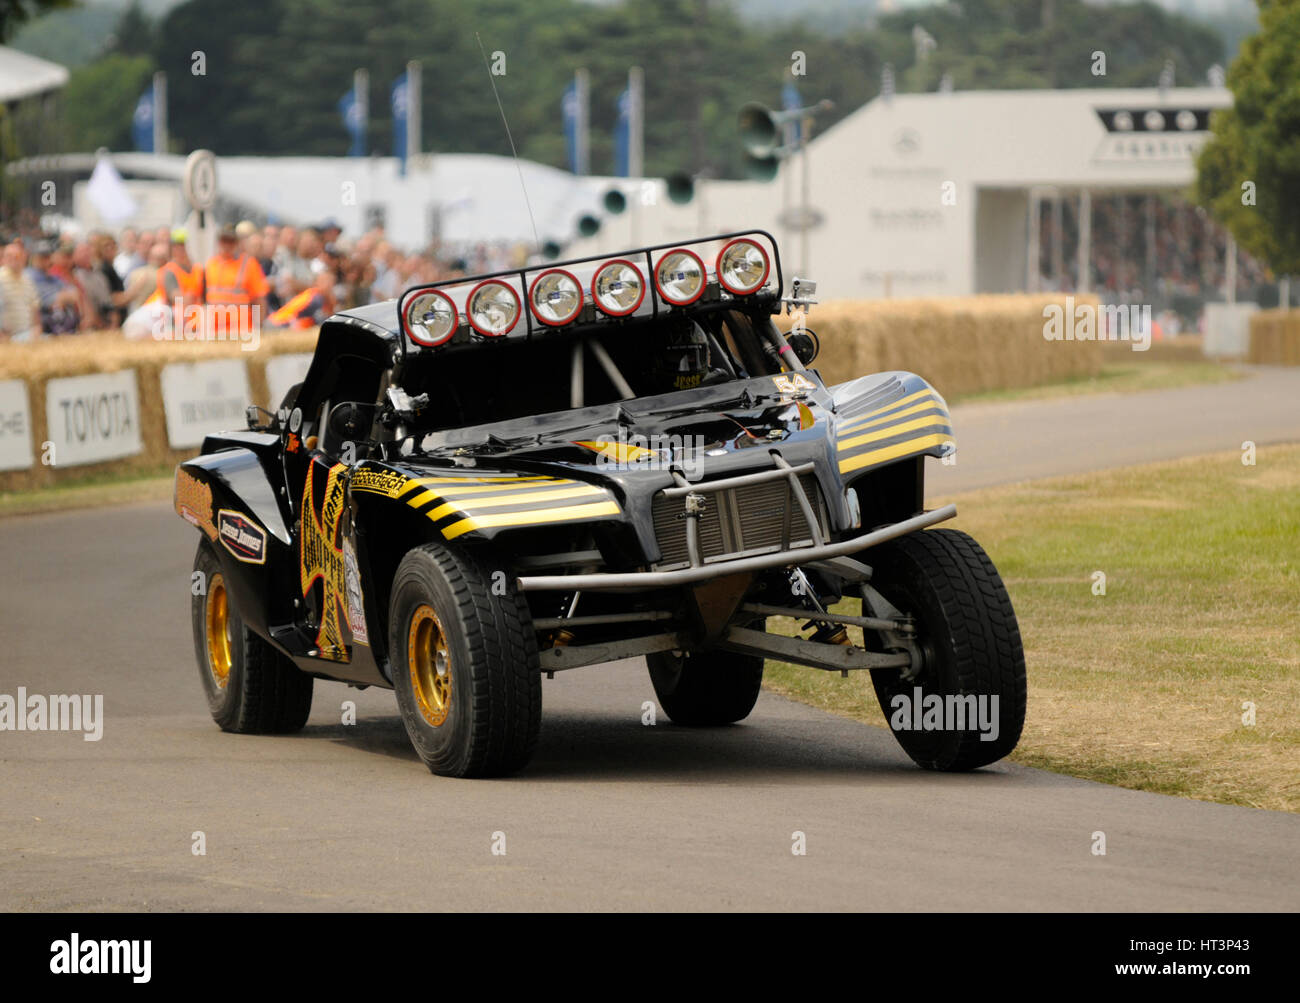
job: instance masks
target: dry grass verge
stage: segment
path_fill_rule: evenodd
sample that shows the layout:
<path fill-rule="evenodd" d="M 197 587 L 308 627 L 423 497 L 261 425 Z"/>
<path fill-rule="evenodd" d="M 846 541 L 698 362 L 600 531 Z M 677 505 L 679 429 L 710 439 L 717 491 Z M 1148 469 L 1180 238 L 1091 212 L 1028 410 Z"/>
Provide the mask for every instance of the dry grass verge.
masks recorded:
<path fill-rule="evenodd" d="M 1243 466 L 1238 452 L 990 489 L 956 496 L 961 517 L 952 524 L 973 534 L 989 552 L 1005 578 L 1019 618 L 1026 650 L 1030 690 L 1026 729 L 1014 761 L 1135 789 L 1263 808 L 1300 811 L 1300 529 L 1300 445 L 1263 447 L 1255 467 Z M 769 662 L 766 686 L 803 701 L 880 726 L 886 725 L 865 672 L 847 678 Z M 1106 573 L 1106 595 L 1092 594 L 1093 572 Z M 1255 724 L 1243 724 L 1246 702 L 1254 705 Z"/>

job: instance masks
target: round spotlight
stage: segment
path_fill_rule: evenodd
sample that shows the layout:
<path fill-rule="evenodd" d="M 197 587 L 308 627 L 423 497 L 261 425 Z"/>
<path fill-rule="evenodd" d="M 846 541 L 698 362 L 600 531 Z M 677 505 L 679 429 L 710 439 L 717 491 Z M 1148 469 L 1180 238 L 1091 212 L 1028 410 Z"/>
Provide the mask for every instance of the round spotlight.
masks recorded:
<path fill-rule="evenodd" d="M 485 336 L 498 337 L 507 333 L 516 325 L 520 312 L 519 297 L 510 286 L 499 280 L 488 279 L 480 283 L 472 291 L 467 301 L 467 317 L 474 330 Z"/>
<path fill-rule="evenodd" d="M 625 316 L 631 314 L 641 305 L 645 292 L 644 278 L 635 265 L 625 259 L 614 259 L 604 263 L 595 273 L 592 283 L 592 297 L 599 309 L 610 316 Z"/>
<path fill-rule="evenodd" d="M 661 298 L 672 305 L 683 306 L 694 302 L 703 294 L 706 283 L 705 267 L 700 257 L 690 250 L 679 248 L 668 252 L 660 258 L 654 273 L 655 283 Z"/>
<path fill-rule="evenodd" d="M 725 245 L 718 256 L 716 268 L 719 281 L 726 290 L 736 295 L 743 295 L 751 293 L 762 287 L 769 274 L 769 259 L 763 248 L 752 240 L 738 238 Z"/>
<path fill-rule="evenodd" d="M 412 341 L 427 347 L 435 347 L 446 342 L 454 335 L 459 323 L 458 311 L 453 302 L 445 293 L 437 290 L 427 290 L 413 296 L 406 307 L 406 321 L 408 334 Z"/>
<path fill-rule="evenodd" d="M 581 312 L 584 302 L 583 293 L 579 282 L 572 274 L 562 269 L 553 269 L 542 272 L 535 278 L 530 288 L 528 296 L 530 307 L 533 313 L 542 323 L 552 326 L 563 326 L 575 320 Z"/>

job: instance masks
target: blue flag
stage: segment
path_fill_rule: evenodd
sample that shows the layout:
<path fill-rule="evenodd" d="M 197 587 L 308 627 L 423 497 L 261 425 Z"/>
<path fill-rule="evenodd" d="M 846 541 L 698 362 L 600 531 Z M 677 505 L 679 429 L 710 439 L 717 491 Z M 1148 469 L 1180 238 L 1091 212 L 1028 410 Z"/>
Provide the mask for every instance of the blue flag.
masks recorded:
<path fill-rule="evenodd" d="M 399 159 L 399 173 L 404 176 L 406 171 L 407 136 L 409 105 L 409 85 L 408 76 L 405 72 L 393 81 L 390 96 L 393 119 L 393 155 Z"/>
<path fill-rule="evenodd" d="M 794 83 L 787 81 L 782 87 L 782 102 L 783 110 L 790 111 L 798 109 L 802 106 L 798 90 Z M 801 124 L 797 119 L 787 124 L 788 133 L 787 140 L 790 144 L 797 144 L 801 138 Z"/>
<path fill-rule="evenodd" d="M 139 152 L 154 152 L 153 146 L 154 140 L 154 96 L 151 84 L 140 97 L 135 108 L 132 121 L 132 138 L 135 149 Z"/>
<path fill-rule="evenodd" d="M 576 80 L 570 83 L 563 93 L 562 102 L 562 116 L 570 170 L 575 174 L 579 172 L 578 152 L 579 100 L 577 90 L 577 84 Z"/>
<path fill-rule="evenodd" d="M 338 102 L 338 108 L 344 124 L 351 137 L 348 155 L 358 157 L 365 155 L 365 142 L 366 126 L 364 109 L 354 88 L 345 93 Z"/>
<path fill-rule="evenodd" d="M 631 125 L 631 108 L 632 98 L 630 89 L 625 89 L 617 98 L 617 116 L 614 131 L 615 176 L 625 177 L 629 175 Z"/>

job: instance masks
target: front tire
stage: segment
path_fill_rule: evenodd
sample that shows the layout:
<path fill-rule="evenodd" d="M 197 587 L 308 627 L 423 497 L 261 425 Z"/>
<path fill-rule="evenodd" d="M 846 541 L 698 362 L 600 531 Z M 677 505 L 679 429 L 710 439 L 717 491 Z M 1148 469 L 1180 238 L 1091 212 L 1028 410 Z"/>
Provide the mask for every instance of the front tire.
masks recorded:
<path fill-rule="evenodd" d="M 520 594 L 495 595 L 492 587 L 494 570 L 472 556 L 432 543 L 411 550 L 403 559 L 394 578 L 390 608 L 390 647 L 396 692 L 403 722 L 416 753 L 434 774 L 455 777 L 505 776 L 522 768 L 530 759 L 538 738 L 541 710 L 541 683 L 538 650 L 527 604 Z"/>
<path fill-rule="evenodd" d="M 296 732 L 304 726 L 310 714 L 314 681 L 266 641 L 245 626 L 231 600 L 230 589 L 212 546 L 205 540 L 200 543 L 193 568 L 202 574 L 203 593 L 192 597 L 192 625 L 199 672 L 212 718 L 225 732 L 267 734 Z"/>
<path fill-rule="evenodd" d="M 1008 755 L 1017 745 L 1025 718 L 1026 676 L 1021 638 L 1012 604 L 996 568 L 979 544 L 964 532 L 944 529 L 915 532 L 872 549 L 867 559 L 874 569 L 872 584 L 895 608 L 914 617 L 923 663 L 919 675 L 906 680 L 900 668 L 873 670 L 872 681 L 881 707 L 899 744 L 920 767 L 942 771 L 966 771 L 992 763 Z M 919 687 L 922 708 L 934 695 L 955 706 L 953 698 L 975 696 L 978 718 L 969 721 L 970 700 L 963 700 L 963 726 L 955 727 L 955 714 L 933 730 L 912 713 Z M 989 741 L 982 740 L 985 734 L 997 734 Z"/>
<path fill-rule="evenodd" d="M 670 651 L 648 654 L 646 658 L 652 683 L 661 707 L 675 724 L 689 726 L 713 726 L 734 723 L 747 717 L 754 707 L 761 688 L 764 666 L 763 657 L 732 652 L 711 651 L 679 656 Z"/>

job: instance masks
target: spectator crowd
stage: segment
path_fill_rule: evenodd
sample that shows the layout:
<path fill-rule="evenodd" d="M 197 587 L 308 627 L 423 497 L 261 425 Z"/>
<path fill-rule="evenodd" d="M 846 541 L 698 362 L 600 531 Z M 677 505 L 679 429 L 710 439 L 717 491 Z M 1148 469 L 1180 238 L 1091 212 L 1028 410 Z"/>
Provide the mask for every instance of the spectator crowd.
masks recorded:
<path fill-rule="evenodd" d="M 1205 301 L 1223 300 L 1227 278 L 1228 233 L 1201 209 L 1175 196 L 1123 195 L 1093 196 L 1091 226 L 1090 288 L 1106 302 L 1153 303 L 1159 308 L 1174 304 L 1198 314 Z M 1077 260 L 1080 231 L 1077 203 L 1069 198 L 1063 200 L 1059 230 L 1046 203 L 1040 217 L 1040 288 L 1074 291 L 1080 287 Z M 1241 248 L 1237 248 L 1236 295 L 1242 299 L 1258 298 L 1258 288 L 1275 280 L 1264 265 Z M 1195 316 L 1183 318 L 1185 324 L 1195 324 Z"/>
<path fill-rule="evenodd" d="M 531 250 L 524 245 L 478 244 L 464 249 L 435 245 L 413 254 L 391 243 L 380 226 L 349 240 L 333 220 L 310 226 L 258 225 L 248 220 L 219 228 L 216 252 L 204 263 L 190 260 L 191 241 L 183 230 L 126 228 L 116 235 L 100 230 L 76 239 L 48 239 L 39 232 L 11 234 L 0 255 L 0 341 L 25 342 L 47 337 L 120 330 L 128 337 L 158 336 L 160 315 L 170 325 L 176 308 L 201 304 L 257 307 L 264 328 L 308 328 L 337 311 L 395 298 L 409 286 L 524 265 Z"/>

